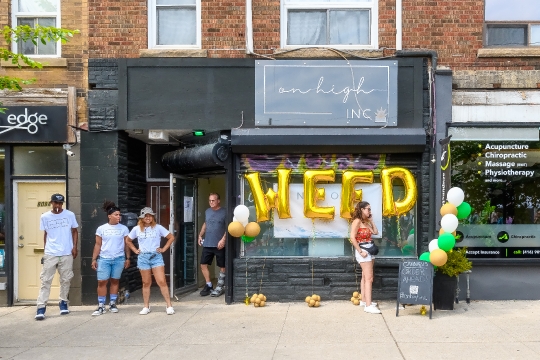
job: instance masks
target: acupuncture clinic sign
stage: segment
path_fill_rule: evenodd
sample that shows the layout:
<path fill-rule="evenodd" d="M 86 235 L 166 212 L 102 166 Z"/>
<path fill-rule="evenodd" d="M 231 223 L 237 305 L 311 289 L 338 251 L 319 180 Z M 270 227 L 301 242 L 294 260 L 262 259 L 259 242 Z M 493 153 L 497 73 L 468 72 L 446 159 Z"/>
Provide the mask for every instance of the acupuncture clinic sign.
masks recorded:
<path fill-rule="evenodd" d="M 63 106 L 8 106 L 4 114 L 0 114 L 0 142 L 65 142 L 67 139 L 67 107 Z"/>
<path fill-rule="evenodd" d="M 397 60 L 380 60 L 374 61 L 352 60 L 281 60 L 277 61 L 257 60 L 255 70 L 255 85 L 256 89 L 255 108 L 255 126 L 356 126 L 370 127 L 397 126 L 397 77 L 398 69 Z"/>

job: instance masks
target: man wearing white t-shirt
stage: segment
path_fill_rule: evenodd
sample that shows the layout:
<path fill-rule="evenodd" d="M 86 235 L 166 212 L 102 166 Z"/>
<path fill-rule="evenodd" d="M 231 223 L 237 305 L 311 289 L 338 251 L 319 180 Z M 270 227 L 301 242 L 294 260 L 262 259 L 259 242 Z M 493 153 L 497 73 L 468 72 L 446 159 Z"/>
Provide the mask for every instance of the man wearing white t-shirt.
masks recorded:
<path fill-rule="evenodd" d="M 52 210 L 42 214 L 40 222 L 40 229 L 44 231 L 44 255 L 42 260 L 43 266 L 40 276 L 41 282 L 41 286 L 37 302 L 37 313 L 35 317 L 36 320 L 43 320 L 45 317 L 46 306 L 49 298 L 51 284 L 57 269 L 60 277 L 60 299 L 59 306 L 61 315 L 65 315 L 69 313 L 68 304 L 68 295 L 70 287 L 70 283 L 73 276 L 73 259 L 77 258 L 78 226 L 74 213 L 64 208 L 63 210 L 64 196 L 60 194 L 53 194 L 51 198 Z"/>

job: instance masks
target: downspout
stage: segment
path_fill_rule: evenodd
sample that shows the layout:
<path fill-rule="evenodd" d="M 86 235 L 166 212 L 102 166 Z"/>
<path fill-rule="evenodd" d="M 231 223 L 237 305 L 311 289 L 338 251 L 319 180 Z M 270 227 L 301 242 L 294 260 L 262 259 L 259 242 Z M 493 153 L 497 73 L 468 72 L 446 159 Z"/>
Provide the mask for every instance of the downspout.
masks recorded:
<path fill-rule="evenodd" d="M 401 52 L 402 48 L 402 0 L 396 0 L 396 50 Z"/>
<path fill-rule="evenodd" d="M 252 0 L 246 0 L 246 15 L 245 38 L 245 46 L 246 48 L 245 53 L 248 54 L 253 54 L 254 49 L 253 48 L 253 30 L 252 7 Z"/>
<path fill-rule="evenodd" d="M 437 62 L 438 56 L 436 50 L 400 50 L 396 52 L 396 57 L 428 57 L 431 59 L 430 84 L 430 88 L 431 128 L 430 138 L 431 140 L 429 155 L 430 166 L 429 167 L 429 201 L 428 219 L 429 223 L 428 234 L 428 240 L 435 238 L 436 209 L 435 192 L 435 174 L 437 161 L 431 161 L 436 158 L 436 124 L 435 86 L 435 73 L 437 66 Z M 427 247 L 426 249 L 420 249 L 427 251 Z"/>

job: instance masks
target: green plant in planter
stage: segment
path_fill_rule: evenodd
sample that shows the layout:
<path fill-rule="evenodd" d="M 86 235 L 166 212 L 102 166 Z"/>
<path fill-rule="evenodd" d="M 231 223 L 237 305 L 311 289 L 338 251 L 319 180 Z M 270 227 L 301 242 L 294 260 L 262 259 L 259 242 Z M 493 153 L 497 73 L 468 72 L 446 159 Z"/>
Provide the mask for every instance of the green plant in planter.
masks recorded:
<path fill-rule="evenodd" d="M 456 277 L 460 274 L 471 269 L 472 269 L 472 262 L 466 258 L 466 252 L 467 248 L 464 247 L 451 250 L 447 254 L 448 258 L 446 264 L 437 268 L 437 272 L 453 277 Z"/>

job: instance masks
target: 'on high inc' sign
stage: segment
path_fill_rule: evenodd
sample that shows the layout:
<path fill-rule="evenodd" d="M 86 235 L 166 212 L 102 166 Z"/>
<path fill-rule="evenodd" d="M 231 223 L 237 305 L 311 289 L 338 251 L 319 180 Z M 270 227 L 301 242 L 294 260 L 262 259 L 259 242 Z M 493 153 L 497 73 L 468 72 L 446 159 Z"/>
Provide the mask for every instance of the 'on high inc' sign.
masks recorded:
<path fill-rule="evenodd" d="M 283 60 L 256 60 L 256 83 L 255 126 L 335 126 L 368 127 L 397 126 L 397 60 L 378 60 L 374 61 L 356 60 Z"/>

